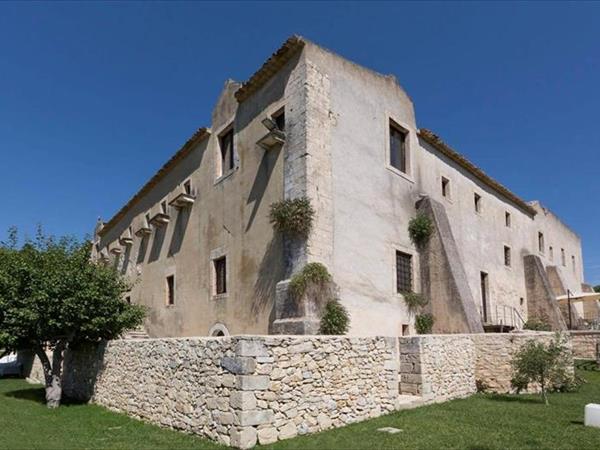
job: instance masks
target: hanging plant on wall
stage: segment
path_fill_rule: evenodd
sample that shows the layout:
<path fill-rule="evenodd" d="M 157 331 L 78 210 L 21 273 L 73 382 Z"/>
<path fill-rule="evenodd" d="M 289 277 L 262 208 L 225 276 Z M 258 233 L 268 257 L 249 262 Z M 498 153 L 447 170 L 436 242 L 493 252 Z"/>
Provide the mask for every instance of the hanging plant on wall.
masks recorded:
<path fill-rule="evenodd" d="M 408 229 L 410 238 L 413 243 L 417 246 L 421 246 L 425 245 L 428 241 L 430 237 L 433 232 L 433 225 L 432 221 L 429 217 L 422 213 L 418 213 L 416 217 L 412 218 L 409 223 Z"/>
<path fill-rule="evenodd" d="M 431 334 L 434 322 L 434 317 L 430 314 L 420 314 L 415 317 L 415 329 L 418 334 Z"/>
<path fill-rule="evenodd" d="M 306 239 L 309 235 L 312 228 L 313 219 L 315 212 L 311 205 L 310 200 L 306 197 L 282 200 L 271 205 L 270 216 L 270 221 L 276 231 L 294 237 Z"/>
<path fill-rule="evenodd" d="M 346 308 L 340 303 L 338 299 L 333 299 L 328 301 L 324 309 L 321 319 L 319 333 L 325 335 L 343 335 L 348 331 L 350 319 Z"/>
<path fill-rule="evenodd" d="M 332 278 L 327 268 L 322 263 L 314 262 L 304 266 L 302 270 L 295 274 L 291 279 L 289 288 L 294 297 L 299 298 L 305 294 L 309 288 L 313 287 L 320 291 L 327 289 L 329 284 L 332 282 Z"/>
<path fill-rule="evenodd" d="M 428 299 L 422 294 L 413 292 L 405 292 L 402 293 L 405 302 L 408 308 L 410 313 L 416 313 L 429 303 Z"/>

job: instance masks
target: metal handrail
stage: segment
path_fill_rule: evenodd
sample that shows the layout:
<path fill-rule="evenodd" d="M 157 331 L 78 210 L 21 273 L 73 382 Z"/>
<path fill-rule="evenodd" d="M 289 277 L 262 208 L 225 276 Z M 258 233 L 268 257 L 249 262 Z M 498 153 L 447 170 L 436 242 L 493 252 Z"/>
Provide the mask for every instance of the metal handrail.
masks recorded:
<path fill-rule="evenodd" d="M 493 320 L 489 322 L 496 325 L 509 326 L 515 329 L 522 329 L 524 325 L 525 321 L 519 312 L 515 307 L 503 304 L 495 304 L 495 316 L 489 318 Z"/>

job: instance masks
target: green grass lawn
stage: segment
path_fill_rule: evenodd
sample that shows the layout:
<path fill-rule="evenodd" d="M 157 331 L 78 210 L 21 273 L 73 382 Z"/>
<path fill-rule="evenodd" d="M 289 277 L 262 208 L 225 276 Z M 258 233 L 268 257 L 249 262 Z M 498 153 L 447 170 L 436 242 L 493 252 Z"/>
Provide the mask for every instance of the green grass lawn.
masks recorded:
<path fill-rule="evenodd" d="M 541 403 L 538 396 L 518 396 L 476 395 L 469 398 L 400 412 L 343 428 L 280 442 L 264 448 L 285 449 L 340 449 L 451 448 L 472 449 L 536 448 L 600 448 L 600 430 L 583 427 L 583 406 L 589 402 L 600 403 L 600 372 L 587 370 L 578 372 L 588 381 L 578 393 L 550 394 L 550 407 Z M 55 449 L 84 448 L 137 449 L 206 449 L 219 447 L 206 440 L 145 424 L 94 405 L 67 405 L 53 411 L 47 410 L 43 404 L 43 391 L 20 380 L 0 380 L 0 449 L 32 448 Z M 404 431 L 393 435 L 377 432 L 378 428 L 391 426 Z"/>

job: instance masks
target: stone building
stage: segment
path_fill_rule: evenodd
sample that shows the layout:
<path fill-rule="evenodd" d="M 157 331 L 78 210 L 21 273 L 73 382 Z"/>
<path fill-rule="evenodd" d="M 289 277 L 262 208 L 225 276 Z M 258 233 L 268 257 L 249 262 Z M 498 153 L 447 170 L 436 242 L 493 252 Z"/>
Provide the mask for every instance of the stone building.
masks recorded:
<path fill-rule="evenodd" d="M 402 292 L 421 292 L 431 300 L 426 308 L 435 316 L 434 332 L 479 332 L 506 324 L 519 328 L 528 317 L 542 317 L 558 329 L 566 326 L 555 296 L 585 291 L 580 238 L 538 202 L 525 202 L 443 142 L 435 133 L 418 127 L 412 102 L 393 76 L 385 76 L 355 64 L 300 37 L 291 37 L 243 84 L 228 80 L 213 110 L 211 126 L 200 128 L 112 219 L 96 226 L 94 256 L 110 262 L 133 282 L 127 300 L 150 307 L 145 329 L 152 337 L 232 334 L 313 333 L 318 325 L 318 308 L 299 308 L 287 293 L 288 279 L 310 261 L 327 265 L 339 289 L 339 298 L 351 314 L 351 335 L 402 335 L 414 333 L 414 317 L 407 309 Z M 312 233 L 306 241 L 292 245 L 276 232 L 269 221 L 270 206 L 275 202 L 307 196 L 315 211 Z M 435 229 L 428 243 L 419 249 L 410 241 L 408 222 L 420 212 L 431 218 Z"/>

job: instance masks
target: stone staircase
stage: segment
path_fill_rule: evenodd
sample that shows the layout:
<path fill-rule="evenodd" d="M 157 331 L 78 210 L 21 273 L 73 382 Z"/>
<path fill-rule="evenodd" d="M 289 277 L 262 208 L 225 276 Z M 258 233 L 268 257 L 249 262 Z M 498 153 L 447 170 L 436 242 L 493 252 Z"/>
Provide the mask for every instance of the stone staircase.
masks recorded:
<path fill-rule="evenodd" d="M 122 339 L 130 340 L 131 339 L 146 339 L 150 338 L 145 329 L 143 326 L 140 326 L 135 329 L 129 331 L 122 336 Z"/>

